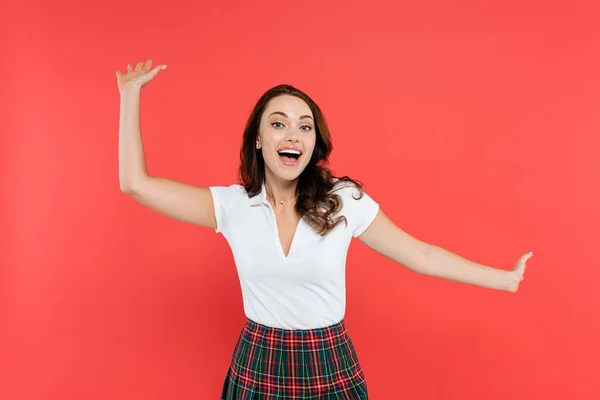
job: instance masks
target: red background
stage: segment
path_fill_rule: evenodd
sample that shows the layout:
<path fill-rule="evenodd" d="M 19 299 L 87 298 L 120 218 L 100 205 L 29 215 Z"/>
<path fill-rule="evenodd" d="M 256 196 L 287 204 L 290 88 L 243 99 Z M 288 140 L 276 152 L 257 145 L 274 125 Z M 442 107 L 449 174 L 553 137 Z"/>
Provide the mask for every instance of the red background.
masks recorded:
<path fill-rule="evenodd" d="M 2 76 L 0 305 L 0 398 L 7 400 L 52 399 L 217 399 L 244 318 L 239 284 L 228 244 L 212 231 L 172 221 L 136 203 L 118 190 L 117 147 L 119 100 L 115 71 L 150 57 L 169 66 L 142 92 L 142 128 L 149 170 L 153 174 L 199 185 L 228 185 L 235 182 L 243 125 L 257 98 L 271 86 L 287 82 L 304 90 L 320 104 L 330 124 L 335 147 L 330 165 L 336 173 L 364 180 L 368 192 L 397 225 L 414 236 L 486 265 L 509 269 L 522 253 L 535 251 L 517 295 L 416 275 L 354 241 L 349 254 L 347 323 L 374 399 L 597 399 L 600 322 L 598 230 L 600 131 L 600 23 L 597 1 L 388 1 L 348 2 L 18 1 L 2 1 Z"/>

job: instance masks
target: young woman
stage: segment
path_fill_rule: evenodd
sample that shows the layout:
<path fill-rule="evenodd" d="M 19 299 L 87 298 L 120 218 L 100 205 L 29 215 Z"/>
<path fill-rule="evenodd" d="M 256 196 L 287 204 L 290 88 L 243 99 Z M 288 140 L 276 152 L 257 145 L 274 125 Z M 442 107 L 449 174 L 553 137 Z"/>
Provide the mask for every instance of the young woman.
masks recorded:
<path fill-rule="evenodd" d="M 224 235 L 232 250 L 241 285 L 246 322 L 239 337 L 223 387 L 221 399 L 368 399 L 365 378 L 343 320 L 345 309 L 345 268 L 347 249 L 353 236 L 375 251 L 415 272 L 495 289 L 516 292 L 532 252 L 521 256 L 511 271 L 492 268 L 472 262 L 438 247 L 418 240 L 394 225 L 381 210 L 376 202 L 363 191 L 361 183 L 348 177 L 334 177 L 325 166 L 332 149 L 331 138 L 321 110 L 309 96 L 291 86 L 281 85 L 268 90 L 258 101 L 245 127 L 241 149 L 240 184 L 226 186 L 196 187 L 147 174 L 140 130 L 139 104 L 141 88 L 167 66 L 152 67 L 152 60 L 116 73 L 121 97 L 119 135 L 119 176 L 121 190 L 145 206 L 174 219 L 210 228 Z"/>

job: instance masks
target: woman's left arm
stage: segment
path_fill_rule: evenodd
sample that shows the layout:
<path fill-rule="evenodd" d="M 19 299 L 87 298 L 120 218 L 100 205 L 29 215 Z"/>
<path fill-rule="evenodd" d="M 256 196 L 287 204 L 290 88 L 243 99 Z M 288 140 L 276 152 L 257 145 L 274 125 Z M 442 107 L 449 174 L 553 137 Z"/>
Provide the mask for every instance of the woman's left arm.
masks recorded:
<path fill-rule="evenodd" d="M 531 258 L 532 253 L 523 254 L 516 262 L 512 270 L 498 269 L 476 263 L 437 246 L 423 242 L 413 237 L 396 226 L 380 209 L 368 229 L 358 237 L 361 242 L 382 255 L 406 267 L 412 271 L 421 274 L 494 289 L 516 292 L 521 281 L 526 267 L 526 262 Z"/>

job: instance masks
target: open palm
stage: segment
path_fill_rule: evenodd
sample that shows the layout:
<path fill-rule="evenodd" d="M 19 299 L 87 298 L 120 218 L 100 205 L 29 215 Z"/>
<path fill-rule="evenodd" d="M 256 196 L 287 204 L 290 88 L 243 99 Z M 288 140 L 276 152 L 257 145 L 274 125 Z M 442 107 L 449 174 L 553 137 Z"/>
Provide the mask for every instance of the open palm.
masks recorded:
<path fill-rule="evenodd" d="M 130 63 L 127 67 L 126 73 L 122 73 L 118 69 L 116 72 L 117 80 L 117 84 L 120 92 L 131 89 L 138 90 L 151 81 L 162 69 L 166 68 L 166 65 L 158 65 L 152 69 L 152 60 L 148 59 L 145 63 L 139 61 L 134 69 Z"/>

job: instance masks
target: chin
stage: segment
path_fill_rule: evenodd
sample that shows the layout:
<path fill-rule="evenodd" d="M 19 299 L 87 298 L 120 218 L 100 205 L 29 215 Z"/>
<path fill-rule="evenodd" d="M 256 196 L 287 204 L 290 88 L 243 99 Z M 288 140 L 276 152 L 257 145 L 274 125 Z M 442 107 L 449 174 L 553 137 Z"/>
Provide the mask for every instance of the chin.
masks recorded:
<path fill-rule="evenodd" d="M 272 168 L 266 164 L 266 169 L 268 170 L 270 175 L 274 176 L 273 175 L 282 180 L 291 181 L 298 179 L 301 174 L 304 170 L 306 166 L 300 166 L 293 168 L 288 168 L 277 165 L 276 168 Z"/>
<path fill-rule="evenodd" d="M 277 177 L 283 180 L 292 181 L 298 179 L 301 174 L 302 171 L 298 172 L 294 172 L 288 171 L 290 172 L 280 172 L 275 174 Z"/>

